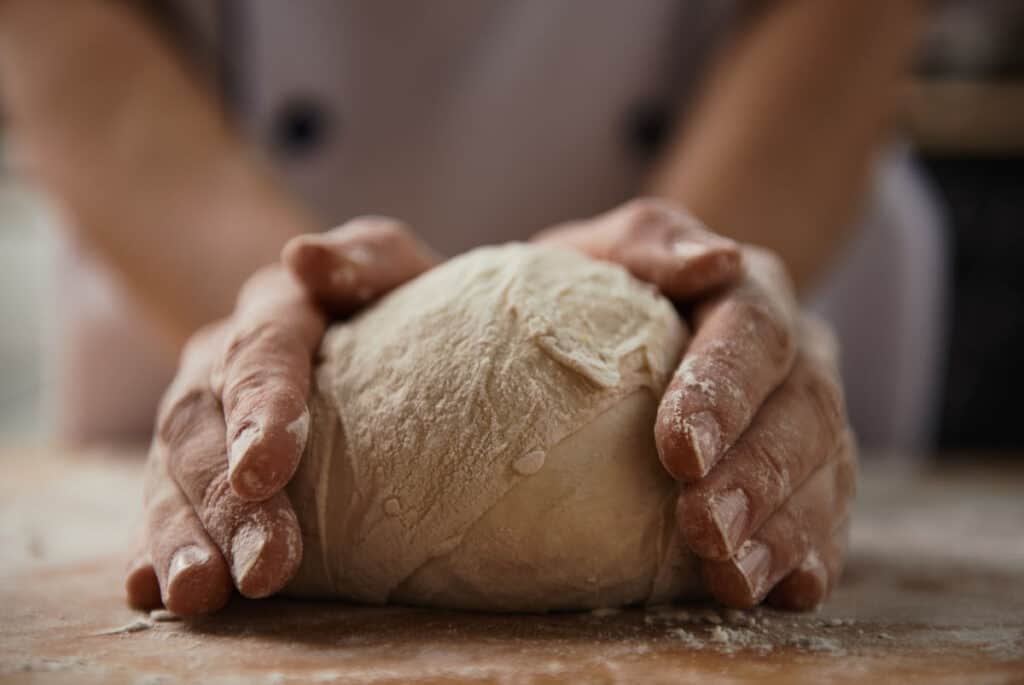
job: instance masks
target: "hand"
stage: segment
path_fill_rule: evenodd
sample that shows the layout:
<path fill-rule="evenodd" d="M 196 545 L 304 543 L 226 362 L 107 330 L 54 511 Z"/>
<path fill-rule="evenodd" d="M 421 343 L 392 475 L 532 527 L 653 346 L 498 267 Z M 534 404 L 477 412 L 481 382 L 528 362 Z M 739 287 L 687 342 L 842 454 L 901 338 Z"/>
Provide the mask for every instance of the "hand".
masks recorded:
<path fill-rule="evenodd" d="M 347 316 L 374 299 L 433 266 L 439 259 L 398 222 L 373 217 L 354 220 L 331 233 L 297 237 L 284 248 L 282 265 L 268 267 L 251 278 L 241 292 L 235 312 L 229 318 L 202 329 L 185 345 L 178 374 L 162 400 L 146 471 L 144 530 L 140 548 L 126 576 L 127 599 L 133 607 L 148 609 L 162 604 L 181 616 L 215 612 L 228 601 L 234 588 L 247 597 L 263 597 L 279 591 L 293 576 L 301 562 L 302 538 L 292 506 L 282 489 L 292 477 L 305 447 L 309 423 L 307 404 L 312 358 L 324 334 L 327 315 Z"/>
<path fill-rule="evenodd" d="M 683 538 L 700 560 L 708 589 L 722 604 L 746 608 L 765 600 L 783 608 L 810 609 L 822 602 L 838 580 L 848 537 L 848 518 L 856 481 L 856 449 L 847 423 L 833 340 L 822 324 L 802 318 L 788 279 L 779 260 L 766 251 L 738 245 L 708 232 L 695 218 L 665 202 L 640 199 L 590 221 L 560 226 L 540 234 L 537 240 L 570 246 L 597 258 L 618 262 L 688 310 L 695 334 L 661 402 L 654 434 L 664 467 L 683 483 L 677 510 Z"/>

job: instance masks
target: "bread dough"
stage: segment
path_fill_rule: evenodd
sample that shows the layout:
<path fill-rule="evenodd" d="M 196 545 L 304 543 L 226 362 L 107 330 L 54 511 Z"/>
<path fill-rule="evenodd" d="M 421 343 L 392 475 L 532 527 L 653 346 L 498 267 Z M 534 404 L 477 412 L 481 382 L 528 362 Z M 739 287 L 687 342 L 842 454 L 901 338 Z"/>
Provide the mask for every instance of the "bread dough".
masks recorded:
<path fill-rule="evenodd" d="M 669 302 L 620 268 L 553 247 L 514 244 L 478 249 L 451 260 L 391 293 L 363 314 L 328 331 L 315 377 L 310 439 L 299 470 L 289 487 L 303 531 L 305 550 L 300 570 L 286 594 L 481 610 L 537 611 L 592 608 L 668 600 L 696 590 L 696 566 L 677 538 L 673 511 L 678 488 L 659 463 L 652 435 L 658 401 L 685 345 L 686 330 Z"/>

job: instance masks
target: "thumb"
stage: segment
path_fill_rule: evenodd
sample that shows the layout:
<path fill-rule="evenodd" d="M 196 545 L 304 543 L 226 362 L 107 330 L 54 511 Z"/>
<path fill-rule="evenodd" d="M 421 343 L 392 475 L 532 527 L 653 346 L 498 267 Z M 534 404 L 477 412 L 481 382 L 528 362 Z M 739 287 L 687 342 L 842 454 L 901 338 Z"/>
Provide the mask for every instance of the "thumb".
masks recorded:
<path fill-rule="evenodd" d="M 399 221 L 384 217 L 368 216 L 354 219 L 324 234 L 307 234 L 291 239 L 282 251 L 282 261 L 316 301 L 330 313 L 337 316 L 349 315 L 375 299 L 431 268 L 441 261 L 441 257 L 417 239 L 406 225 Z"/>
<path fill-rule="evenodd" d="M 737 282 L 742 274 L 742 255 L 738 244 L 709 230 L 696 218 L 681 208 L 666 201 L 651 199 L 633 200 L 590 221 L 568 223 L 547 230 L 535 236 L 535 241 L 574 249 L 594 258 L 618 263 L 638 278 L 654 285 L 667 297 L 677 300 L 686 300 L 701 296 Z"/>

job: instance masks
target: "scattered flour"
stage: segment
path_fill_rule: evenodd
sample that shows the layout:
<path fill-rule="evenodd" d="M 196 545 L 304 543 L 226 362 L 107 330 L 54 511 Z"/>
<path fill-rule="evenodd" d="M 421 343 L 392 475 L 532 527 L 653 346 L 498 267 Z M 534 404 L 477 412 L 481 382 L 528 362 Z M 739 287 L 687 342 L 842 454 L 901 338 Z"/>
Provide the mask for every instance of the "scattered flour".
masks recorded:
<path fill-rule="evenodd" d="M 177 622 L 182 620 L 181 617 L 165 609 L 156 609 L 149 612 L 149 619 L 154 622 Z"/>
<path fill-rule="evenodd" d="M 540 471 L 545 462 L 546 456 L 544 451 L 540 450 L 534 450 L 513 462 L 513 468 L 519 475 L 532 475 Z"/>
<path fill-rule="evenodd" d="M 890 634 L 876 631 L 867 632 L 843 631 L 842 637 L 826 632 L 831 629 L 848 628 L 854 625 L 854 620 L 838 618 L 821 619 L 813 615 L 778 612 L 760 607 L 749 611 L 719 608 L 703 609 L 680 609 L 669 606 L 648 607 L 643 620 L 646 625 L 664 625 L 666 637 L 679 641 L 685 648 L 711 651 L 732 655 L 741 652 L 769 653 L 782 648 L 839 655 L 879 645 L 894 639 Z M 850 634 L 857 636 L 852 641 Z"/>

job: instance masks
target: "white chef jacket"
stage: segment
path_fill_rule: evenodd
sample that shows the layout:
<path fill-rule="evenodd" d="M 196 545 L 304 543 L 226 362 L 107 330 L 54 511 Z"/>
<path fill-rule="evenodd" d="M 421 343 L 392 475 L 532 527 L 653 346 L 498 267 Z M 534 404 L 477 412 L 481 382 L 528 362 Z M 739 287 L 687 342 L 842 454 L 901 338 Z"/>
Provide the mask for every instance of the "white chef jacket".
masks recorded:
<path fill-rule="evenodd" d="M 248 134 L 263 150 L 285 183 L 322 218 L 325 228 L 364 213 L 391 215 L 407 221 L 429 244 L 450 255 L 478 245 L 522 239 L 553 223 L 597 214 L 641 192 L 659 145 L 686 107 L 714 49 L 738 16 L 740 3 L 709 0 L 370 0 L 338 1 L 222 0 L 216 3 L 181 0 L 222 66 L 226 94 Z M 845 348 L 844 368 L 855 425 L 865 443 L 902 447 L 922 445 L 929 433 L 941 346 L 941 290 L 944 262 L 936 215 L 902 155 L 885 158 L 859 235 L 835 273 L 812 299 L 813 308 L 836 325 Z M 64 403 L 62 431 L 76 435 L 115 434 L 151 424 L 155 401 L 174 368 L 154 350 L 156 333 L 136 315 L 114 281 L 77 257 L 61 266 L 65 278 L 93 281 L 92 299 L 65 317 L 58 400 Z M 909 276 L 906 260 L 920 266 Z"/>

